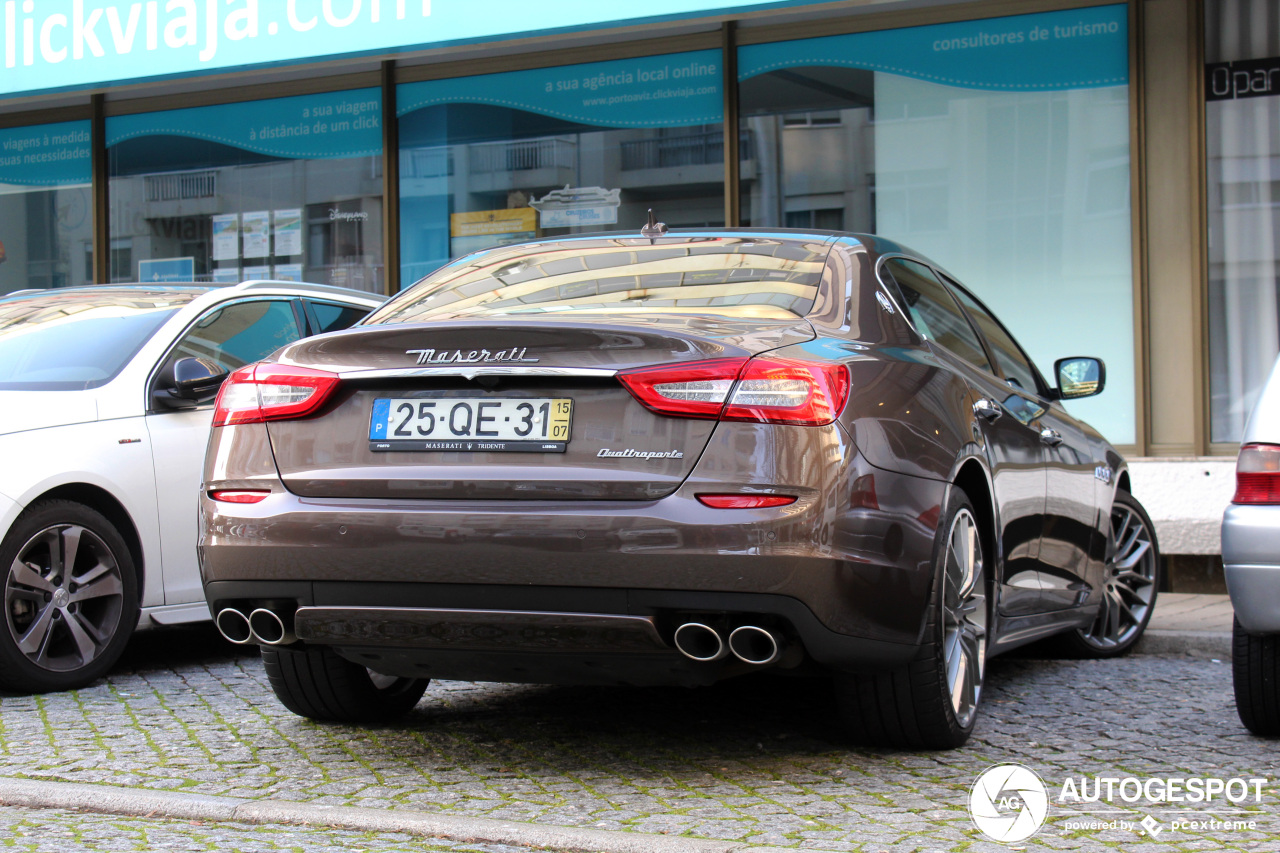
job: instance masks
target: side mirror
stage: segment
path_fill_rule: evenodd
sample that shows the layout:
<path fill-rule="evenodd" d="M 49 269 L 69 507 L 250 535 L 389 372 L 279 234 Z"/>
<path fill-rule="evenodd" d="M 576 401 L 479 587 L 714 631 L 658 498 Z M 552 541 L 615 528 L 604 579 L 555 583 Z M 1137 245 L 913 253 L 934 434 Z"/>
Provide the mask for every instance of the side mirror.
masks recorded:
<path fill-rule="evenodd" d="M 169 408 L 187 408 L 212 400 L 223 382 L 229 374 L 221 366 L 209 359 L 193 357 L 184 357 L 174 363 L 172 380 L 166 383 L 162 381 L 153 394 L 153 399 L 159 404 Z"/>
<path fill-rule="evenodd" d="M 1056 360 L 1055 365 L 1059 399 L 1077 399 L 1097 395 L 1104 390 L 1106 377 L 1105 366 L 1102 360 L 1090 357 L 1072 357 Z"/>

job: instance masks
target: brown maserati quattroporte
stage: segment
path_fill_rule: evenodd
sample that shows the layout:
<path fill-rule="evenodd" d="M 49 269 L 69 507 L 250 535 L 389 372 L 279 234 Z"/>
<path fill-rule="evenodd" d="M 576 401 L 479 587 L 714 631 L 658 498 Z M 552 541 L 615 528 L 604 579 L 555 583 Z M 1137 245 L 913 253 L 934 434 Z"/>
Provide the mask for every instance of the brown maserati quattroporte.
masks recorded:
<path fill-rule="evenodd" d="M 402 715 L 418 703 L 430 678 L 524 682 L 698 685 L 765 669 L 833 676 L 850 736 L 905 747 L 954 748 L 974 728 L 988 656 L 1050 636 L 1069 653 L 1105 658 L 1135 644 L 1153 612 L 1160 566 L 1152 523 L 1130 493 L 1125 462 L 1099 434 L 1064 411 L 1061 401 L 1103 391 L 1104 365 L 1087 356 L 1061 359 L 1051 386 L 983 303 L 935 264 L 899 245 L 867 235 L 739 230 L 655 232 L 553 239 L 492 249 L 460 258 L 403 292 L 351 329 L 294 343 L 230 375 L 218 399 L 202 489 L 200 558 L 206 595 L 221 631 L 232 641 L 259 644 L 276 695 L 293 712 L 320 720 L 375 721 Z"/>

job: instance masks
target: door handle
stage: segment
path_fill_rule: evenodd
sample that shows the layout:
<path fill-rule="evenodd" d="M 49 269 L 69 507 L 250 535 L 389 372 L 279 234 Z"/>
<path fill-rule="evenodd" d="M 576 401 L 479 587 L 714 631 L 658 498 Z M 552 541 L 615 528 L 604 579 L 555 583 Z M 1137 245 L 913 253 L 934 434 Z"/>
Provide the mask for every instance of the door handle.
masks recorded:
<path fill-rule="evenodd" d="M 986 398 L 979 398 L 972 406 L 974 414 L 990 423 L 998 419 L 1002 413 L 1001 407 L 993 400 Z"/>
<path fill-rule="evenodd" d="M 1040 439 L 1042 443 L 1050 446 L 1055 447 L 1063 443 L 1063 438 L 1061 434 L 1052 428 L 1044 427 L 1040 432 Z"/>

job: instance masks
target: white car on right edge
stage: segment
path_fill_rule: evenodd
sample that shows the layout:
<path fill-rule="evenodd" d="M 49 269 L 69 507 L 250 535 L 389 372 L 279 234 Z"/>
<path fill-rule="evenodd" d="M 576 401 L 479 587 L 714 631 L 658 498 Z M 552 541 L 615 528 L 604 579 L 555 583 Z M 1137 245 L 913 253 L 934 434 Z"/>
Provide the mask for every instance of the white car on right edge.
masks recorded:
<path fill-rule="evenodd" d="M 1236 704 L 1242 723 L 1255 734 L 1280 737 L 1280 360 L 1273 369 L 1246 427 L 1237 464 L 1237 488 L 1231 504 L 1224 513 L 1222 528 L 1222 554 L 1225 576 L 1235 613 L 1233 644 L 1233 676 Z"/>

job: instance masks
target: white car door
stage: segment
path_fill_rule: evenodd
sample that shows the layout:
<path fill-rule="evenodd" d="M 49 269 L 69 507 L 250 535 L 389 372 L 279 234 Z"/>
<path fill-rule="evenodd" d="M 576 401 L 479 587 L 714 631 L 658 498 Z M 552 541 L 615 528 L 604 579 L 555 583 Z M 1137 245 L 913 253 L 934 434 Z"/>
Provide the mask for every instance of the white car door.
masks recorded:
<path fill-rule="evenodd" d="M 161 543 L 165 605 L 199 602 L 204 599 L 196 558 L 198 493 L 213 411 L 212 399 L 192 408 L 172 409 L 151 399 L 146 422 L 152 448 Z M 197 357 L 213 361 L 229 371 L 264 357 L 302 336 L 296 301 L 284 296 L 240 300 L 212 308 L 184 332 L 154 375 L 151 384 L 152 391 L 172 382 L 174 362 L 185 357 Z"/>

